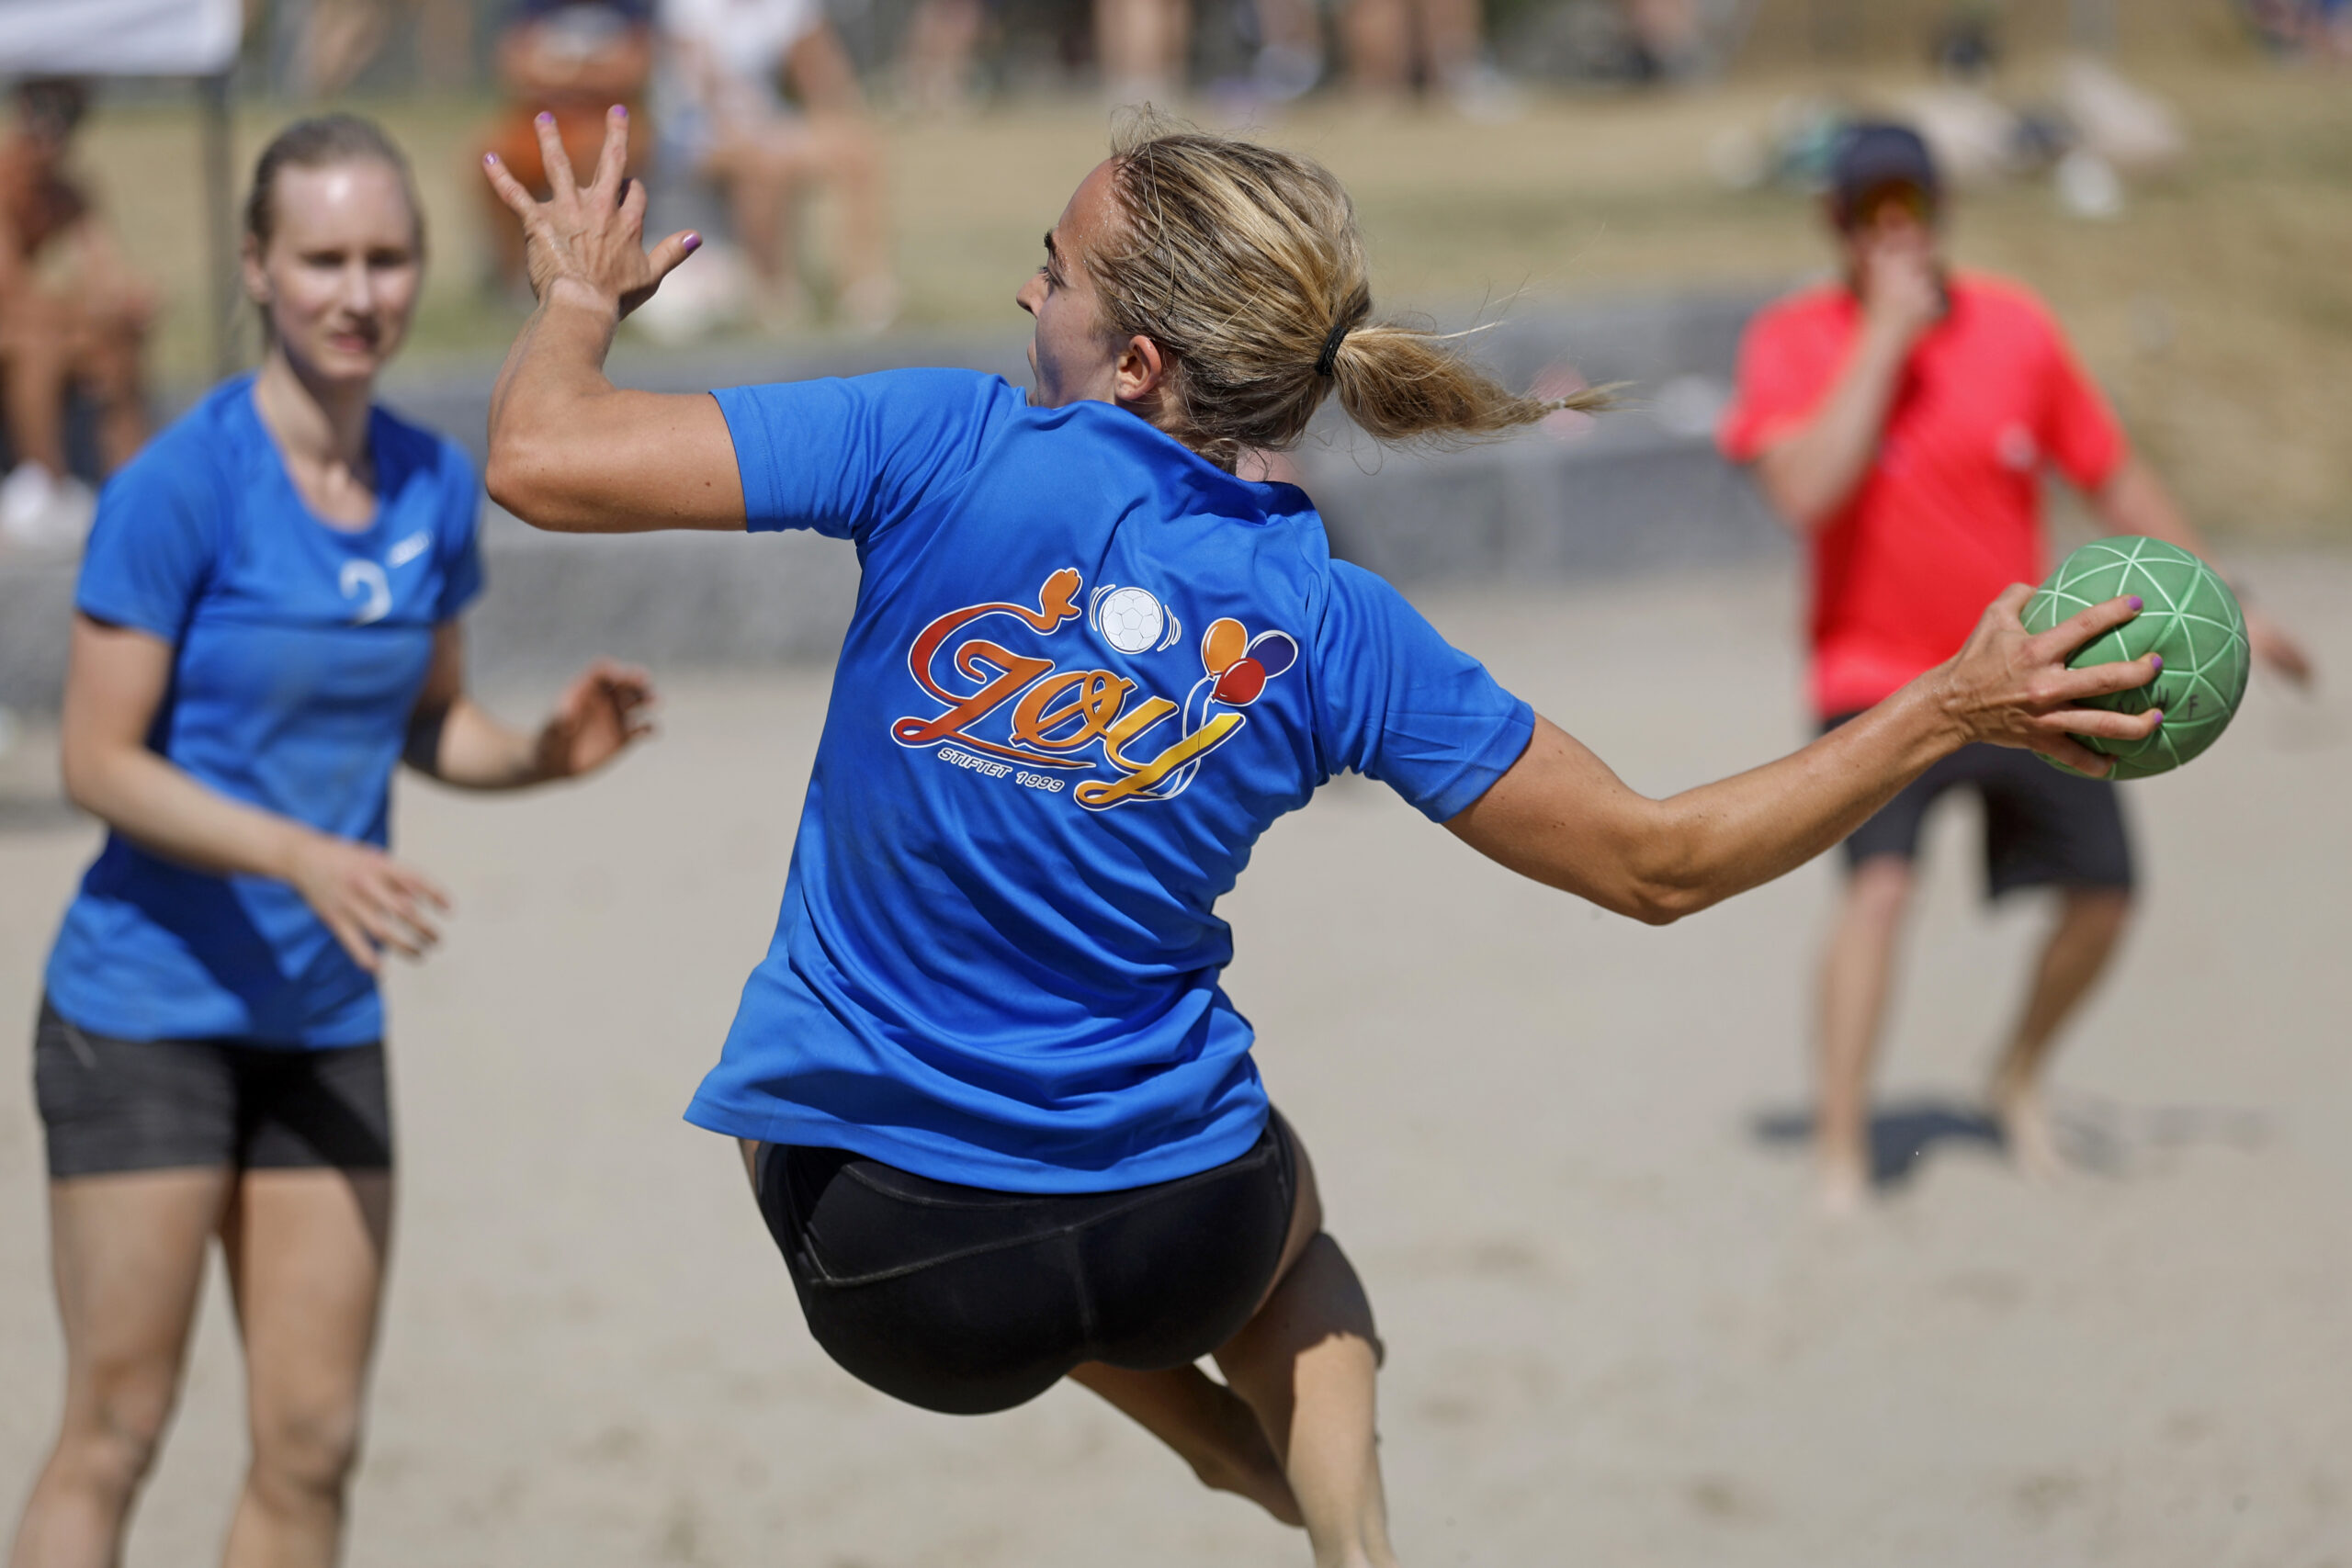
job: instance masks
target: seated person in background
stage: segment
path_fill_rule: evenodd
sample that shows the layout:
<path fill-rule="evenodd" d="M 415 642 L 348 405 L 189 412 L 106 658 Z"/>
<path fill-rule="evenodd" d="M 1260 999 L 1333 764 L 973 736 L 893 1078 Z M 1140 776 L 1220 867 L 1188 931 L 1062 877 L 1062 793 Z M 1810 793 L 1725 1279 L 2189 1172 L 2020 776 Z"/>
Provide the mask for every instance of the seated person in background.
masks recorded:
<path fill-rule="evenodd" d="M 718 185 L 726 196 L 735 233 L 751 265 L 764 325 L 787 325 L 803 312 L 793 206 L 807 186 L 829 186 L 842 205 L 834 273 L 837 318 L 865 331 L 880 330 L 896 318 L 901 297 L 890 260 L 880 157 L 852 61 L 815 0 L 664 0 L 662 16 L 667 52 L 660 85 L 664 167 Z"/>
<path fill-rule="evenodd" d="M 483 138 L 482 150 L 495 152 L 515 177 L 543 195 L 550 190 L 534 126 L 537 114 L 550 113 L 576 173 L 593 169 L 602 143 L 605 112 L 615 103 L 639 108 L 653 69 L 653 0 L 518 0 L 496 49 L 496 73 L 510 100 Z M 521 241 L 512 221 L 492 196 L 484 209 L 492 243 L 493 287 L 524 290 Z M 640 115 L 632 115 L 629 174 L 641 175 L 649 131 Z"/>
<path fill-rule="evenodd" d="M 0 536 L 28 543 L 77 541 L 95 513 L 95 495 L 68 471 L 65 404 L 75 390 L 96 404 L 99 462 L 107 474 L 133 457 L 150 434 L 140 367 L 141 347 L 155 308 L 152 293 L 130 270 L 88 195 L 65 169 L 72 139 L 87 107 L 87 88 L 78 81 L 34 77 L 17 85 L 15 122 L 0 141 L 0 389 L 11 468 L 0 484 Z"/>

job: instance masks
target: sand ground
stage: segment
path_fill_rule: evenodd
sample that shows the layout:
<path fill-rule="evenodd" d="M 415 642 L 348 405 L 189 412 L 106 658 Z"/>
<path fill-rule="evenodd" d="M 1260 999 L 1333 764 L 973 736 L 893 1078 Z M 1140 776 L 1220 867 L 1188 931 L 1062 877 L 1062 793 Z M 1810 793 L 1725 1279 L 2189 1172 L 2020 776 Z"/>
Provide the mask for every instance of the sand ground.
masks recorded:
<path fill-rule="evenodd" d="M 1240 947 L 1230 989 L 1261 1028 L 1263 1071 L 1318 1157 L 1334 1225 L 1368 1279 L 1389 1345 L 1383 1421 L 1398 1542 L 1408 1563 L 2131 1564 L 2135 1568 L 2352 1564 L 2352 1090 L 2346 1020 L 2352 819 L 2340 808 L 2352 746 L 2352 559 L 2258 562 L 2268 601 L 2312 634 L 2336 682 L 2314 702 L 2258 687 L 2231 739 L 2185 774 L 2132 787 L 2151 897 L 2126 958 L 2059 1064 L 2067 1136 L 2088 1171 L 2053 1191 L 2012 1178 L 1971 1103 L 2041 913 L 1978 906 L 1967 808 L 1941 819 L 1883 1087 L 1891 1183 L 1875 1213 L 1840 1227 L 1813 1218 L 1800 1157 L 1806 970 L 1833 883 L 1820 867 L 1667 931 L 1645 930 L 1509 878 L 1371 784 L 1345 784 L 1271 833 L 1229 907 Z M 537 800 L 486 803 L 402 785 L 401 843 L 456 887 L 464 908 L 445 953 L 390 981 L 405 1165 L 397 1261 L 350 1561 L 361 1568 L 712 1563 L 861 1568 L 1304 1563 L 1305 1542 L 1218 1495 L 1078 1391 L 978 1422 L 899 1409 L 840 1374 L 808 1340 L 728 1146 L 677 1119 L 768 932 L 826 689 L 821 673 L 674 681 L 664 737 L 604 783 Z M 1665 792 L 1763 757 L 1798 735 L 1789 582 L 1774 575 L 1430 600 L 1442 626 L 1645 789 Z M 40 1149 L 20 1044 L 0 1043 L 0 1487 L 15 1506 L 52 1421 L 60 1356 L 46 1281 Z M 182 1414 L 133 1538 L 136 1568 L 209 1559 L 243 1458 L 232 1320 L 214 1282 Z M 24 1040 L 55 914 L 96 835 L 40 795 L 38 736 L 0 766 L 0 1014 Z"/>

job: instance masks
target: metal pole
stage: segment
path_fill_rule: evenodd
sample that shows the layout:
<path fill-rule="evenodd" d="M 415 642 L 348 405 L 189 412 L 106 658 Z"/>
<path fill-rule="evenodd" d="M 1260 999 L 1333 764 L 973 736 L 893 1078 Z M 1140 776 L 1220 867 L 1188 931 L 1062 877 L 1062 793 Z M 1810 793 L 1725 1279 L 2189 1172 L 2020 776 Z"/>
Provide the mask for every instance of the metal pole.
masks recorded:
<path fill-rule="evenodd" d="M 215 374 L 223 378 L 239 368 L 236 321 L 240 301 L 239 262 L 233 209 L 232 124 L 231 110 L 231 74 L 226 72 L 199 79 L 202 178 L 209 269 L 209 310 Z"/>

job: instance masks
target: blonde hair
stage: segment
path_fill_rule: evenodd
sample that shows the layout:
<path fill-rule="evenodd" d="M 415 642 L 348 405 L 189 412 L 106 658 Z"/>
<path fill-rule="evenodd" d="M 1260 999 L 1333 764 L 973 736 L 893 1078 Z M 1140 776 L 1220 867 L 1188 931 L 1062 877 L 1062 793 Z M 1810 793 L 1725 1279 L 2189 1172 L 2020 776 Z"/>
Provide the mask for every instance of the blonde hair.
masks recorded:
<path fill-rule="evenodd" d="M 1565 409 L 1597 410 L 1610 402 L 1606 390 L 1587 389 L 1555 400 L 1517 394 L 1466 361 L 1446 335 L 1396 321 L 1374 321 L 1365 255 L 1351 202 L 1335 176 L 1313 161 L 1237 138 L 1173 128 L 1146 115 L 1114 141 L 1111 184 L 1120 231 L 1093 248 L 1086 262 L 1103 301 L 1104 325 L 1122 338 L 1140 334 L 1157 343 L 1169 363 L 1163 427 L 1188 446 L 1229 469 L 1248 449 L 1280 451 L 1296 445 L 1329 392 L 1361 428 L 1382 442 L 1448 445 L 1501 434 Z"/>

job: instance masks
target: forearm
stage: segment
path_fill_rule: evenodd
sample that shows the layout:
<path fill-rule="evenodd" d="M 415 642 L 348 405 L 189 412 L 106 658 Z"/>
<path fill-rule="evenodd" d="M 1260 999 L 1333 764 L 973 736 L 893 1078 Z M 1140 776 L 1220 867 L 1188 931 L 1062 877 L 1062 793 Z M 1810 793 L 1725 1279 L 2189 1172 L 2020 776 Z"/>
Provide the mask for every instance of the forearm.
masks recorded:
<path fill-rule="evenodd" d="M 405 757 L 410 765 L 447 784 L 464 789 L 492 791 L 524 788 L 543 782 L 550 775 L 540 752 L 539 737 L 506 727 L 469 697 L 461 696 L 435 714 L 421 714 L 413 725 Z"/>
<path fill-rule="evenodd" d="M 2136 457 L 2127 457 L 2103 487 L 2090 496 L 2091 504 L 2107 526 L 2118 533 L 2145 536 L 2166 541 L 2211 561 L 2211 551 L 2199 531 L 2196 529 L 2147 465 Z"/>
<path fill-rule="evenodd" d="M 1756 769 L 1659 801 L 1660 829 L 1642 840 L 1643 853 L 1635 859 L 1638 883 L 1651 907 L 1673 917 L 1691 913 L 1782 876 L 1843 840 L 1927 768 L 1965 743 L 1965 730 L 1938 695 L 1936 671 L 1799 750 Z"/>
<path fill-rule="evenodd" d="M 581 507 L 572 449 L 585 428 L 605 415 L 611 400 L 620 395 L 602 369 L 619 320 L 616 304 L 595 298 L 582 286 L 560 279 L 550 288 L 512 346 L 494 386 L 490 415 L 485 487 L 492 497 L 533 525 L 563 532 L 578 528 Z"/>
<path fill-rule="evenodd" d="M 558 280 L 509 353 L 493 394 L 485 485 L 492 499 L 535 527 L 555 532 L 615 533 L 684 528 L 739 530 L 745 525 L 742 496 L 729 434 L 715 401 L 706 394 L 659 394 L 614 387 L 602 369 L 617 320 L 616 309 L 579 284 Z"/>
<path fill-rule="evenodd" d="M 1763 455 L 1758 468 L 1769 496 L 1786 523 L 1798 533 L 1810 534 L 1825 526 L 1850 498 L 1874 462 L 1908 346 L 1886 333 L 1865 328 L 1831 392 L 1809 423 Z"/>
<path fill-rule="evenodd" d="M 64 760 L 64 783 L 69 797 L 127 838 L 159 855 L 202 872 L 290 880 L 295 857 L 315 830 L 284 817 L 224 797 L 143 746 L 68 746 Z"/>
<path fill-rule="evenodd" d="M 1963 742 L 1965 728 L 1941 696 L 1939 671 L 1791 757 L 1660 801 L 1644 797 L 1625 785 L 1599 758 L 1556 727 L 1540 719 L 1525 755 L 1478 801 L 1447 824 L 1458 837 L 1513 871 L 1645 923 L 1665 924 L 1781 875 L 1839 841 L 1930 763 Z"/>

